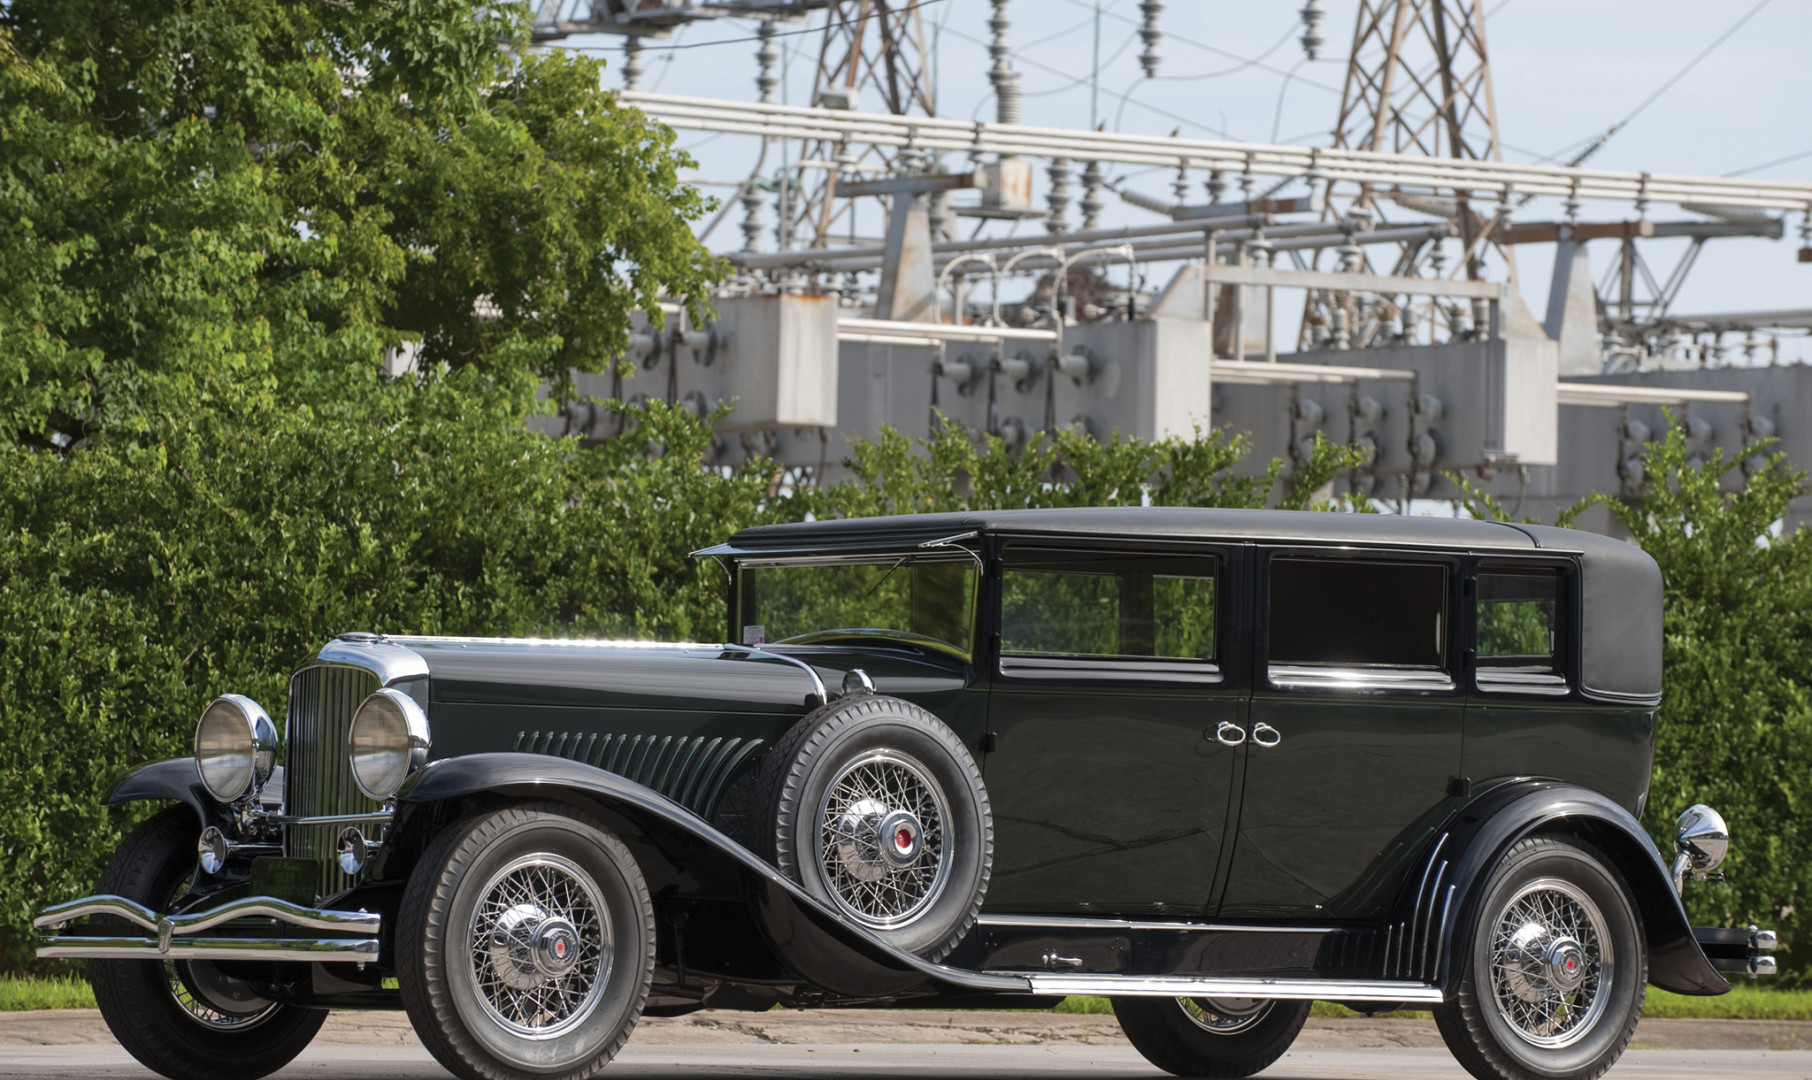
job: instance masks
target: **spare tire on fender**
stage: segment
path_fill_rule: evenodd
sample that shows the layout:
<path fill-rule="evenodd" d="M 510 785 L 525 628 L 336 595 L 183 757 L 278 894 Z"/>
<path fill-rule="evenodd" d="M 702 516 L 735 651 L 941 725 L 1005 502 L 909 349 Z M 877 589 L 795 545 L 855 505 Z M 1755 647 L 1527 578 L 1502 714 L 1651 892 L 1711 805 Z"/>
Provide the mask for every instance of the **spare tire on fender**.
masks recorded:
<path fill-rule="evenodd" d="M 783 736 L 762 765 L 755 791 L 751 846 L 818 899 L 902 949 L 936 961 L 952 950 L 976 922 L 991 873 L 993 841 L 992 813 L 979 770 L 960 738 L 931 713 L 901 699 L 868 694 L 842 697 L 808 714 Z"/>

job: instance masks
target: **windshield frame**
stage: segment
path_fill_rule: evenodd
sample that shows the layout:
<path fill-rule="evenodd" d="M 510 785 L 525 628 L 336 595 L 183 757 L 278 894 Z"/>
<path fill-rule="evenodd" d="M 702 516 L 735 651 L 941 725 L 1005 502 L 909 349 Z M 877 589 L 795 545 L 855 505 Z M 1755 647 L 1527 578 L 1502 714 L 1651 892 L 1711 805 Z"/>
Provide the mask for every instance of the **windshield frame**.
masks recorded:
<path fill-rule="evenodd" d="M 985 565 L 979 553 L 955 542 L 938 544 L 866 549 L 856 552 L 802 554 L 742 555 L 730 561 L 729 629 L 732 641 L 741 638 L 736 629 L 746 623 L 743 606 L 745 570 L 779 567 L 821 567 L 867 565 L 886 568 L 889 576 L 912 563 L 947 563 L 968 561 L 974 566 L 970 590 L 966 648 L 932 637 L 876 627 L 827 628 L 805 632 L 811 636 L 839 629 L 851 630 L 850 642 L 932 651 L 971 663 L 975 662 L 983 617 Z M 787 641 L 764 641 L 760 649 L 806 649 L 838 647 L 836 641 Z M 864 629 L 877 632 L 866 634 L 858 633 Z"/>

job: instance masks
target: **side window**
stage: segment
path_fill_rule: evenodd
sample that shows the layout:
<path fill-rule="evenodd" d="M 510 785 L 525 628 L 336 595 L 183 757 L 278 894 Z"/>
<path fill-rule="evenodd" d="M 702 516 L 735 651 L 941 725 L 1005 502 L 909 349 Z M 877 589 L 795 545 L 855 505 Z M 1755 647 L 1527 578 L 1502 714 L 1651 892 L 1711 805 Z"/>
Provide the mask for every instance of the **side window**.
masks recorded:
<path fill-rule="evenodd" d="M 1483 689 L 1525 689 L 1544 686 L 1564 687 L 1561 645 L 1562 576 L 1558 571 L 1485 569 L 1478 575 L 1476 644 L 1479 686 Z"/>
<path fill-rule="evenodd" d="M 1269 579 L 1269 662 L 1271 666 L 1442 671 L 1447 661 L 1448 611 L 1448 567 L 1438 563 L 1401 563 L 1362 560 L 1278 557 L 1271 559 Z"/>
<path fill-rule="evenodd" d="M 1024 548 L 1008 550 L 1002 580 L 1001 651 L 1005 659 L 1084 658 L 1211 662 L 1216 658 L 1217 562 L 1213 557 L 1074 552 Z"/>

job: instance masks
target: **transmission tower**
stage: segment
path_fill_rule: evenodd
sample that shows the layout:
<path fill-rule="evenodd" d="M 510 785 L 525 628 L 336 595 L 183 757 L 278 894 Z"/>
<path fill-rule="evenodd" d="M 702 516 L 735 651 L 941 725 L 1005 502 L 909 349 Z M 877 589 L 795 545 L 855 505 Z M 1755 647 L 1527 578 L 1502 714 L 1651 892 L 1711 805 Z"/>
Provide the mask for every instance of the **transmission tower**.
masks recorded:
<path fill-rule="evenodd" d="M 1360 0 L 1338 118 L 1332 134 L 1333 147 L 1476 160 L 1501 160 L 1481 0 Z M 1339 254 L 1346 267 L 1414 276 L 1432 273 L 1481 279 L 1486 258 L 1494 250 L 1513 274 L 1506 251 L 1493 243 L 1493 232 L 1505 222 L 1510 204 L 1476 207 L 1468 191 L 1419 192 L 1381 191 L 1367 184 L 1330 187 L 1327 213 L 1362 229 L 1383 222 L 1400 208 L 1452 219 L 1461 246 L 1460 257 L 1449 270 L 1444 252 L 1426 242 L 1399 247 L 1376 246 L 1375 253 L 1394 253 L 1394 266 L 1374 266 L 1362 247 L 1351 245 Z M 1348 338 L 1334 296 L 1311 296 L 1303 333 L 1305 343 Z M 1355 345 L 1377 333 L 1382 321 L 1401 320 L 1404 312 L 1386 304 L 1349 322 Z"/>
<path fill-rule="evenodd" d="M 886 110 L 897 115 L 936 115 L 927 44 L 918 4 L 910 0 L 831 0 L 820 48 L 811 105 L 858 109 L 866 91 L 876 93 Z M 836 186 L 838 179 L 928 170 L 933 163 L 925 160 L 901 160 L 894 150 L 873 147 L 853 148 L 841 142 L 807 143 L 794 177 L 782 177 L 780 240 L 782 247 L 825 247 L 850 210 L 848 202 L 837 199 Z"/>

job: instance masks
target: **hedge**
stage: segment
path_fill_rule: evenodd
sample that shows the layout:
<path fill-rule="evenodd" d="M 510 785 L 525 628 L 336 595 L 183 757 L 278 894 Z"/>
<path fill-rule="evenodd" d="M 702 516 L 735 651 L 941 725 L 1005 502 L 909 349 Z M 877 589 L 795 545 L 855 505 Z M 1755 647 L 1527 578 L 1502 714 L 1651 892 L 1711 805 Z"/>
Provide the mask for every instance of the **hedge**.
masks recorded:
<path fill-rule="evenodd" d="M 1154 502 L 1235 506 L 1304 504 L 1351 457 L 1329 445 L 1286 486 L 1278 462 L 1261 478 L 1232 477 L 1246 443 L 1214 435 L 1150 445 L 1071 434 L 1019 456 L 994 441 L 979 446 L 955 428 L 916 443 L 891 433 L 852 449 L 850 481 L 789 490 L 784 471 L 764 461 L 733 471 L 700 469 L 711 426 L 659 404 L 631 411 L 632 434 L 588 451 L 526 432 L 514 413 L 442 383 L 390 388 L 388 409 L 346 418 L 265 411 L 210 416 L 147 447 L 101 443 L 69 456 L 0 445 L 0 643 L 0 965 L 28 965 L 34 907 L 87 892 L 119 838 L 144 808 L 104 809 L 102 796 L 133 765 L 187 752 L 195 717 L 213 695 L 232 689 L 281 709 L 288 675 L 334 634 L 350 630 L 467 635 L 619 636 L 716 641 L 725 622 L 722 572 L 687 555 L 748 524 L 829 516 L 994 507 Z"/>

